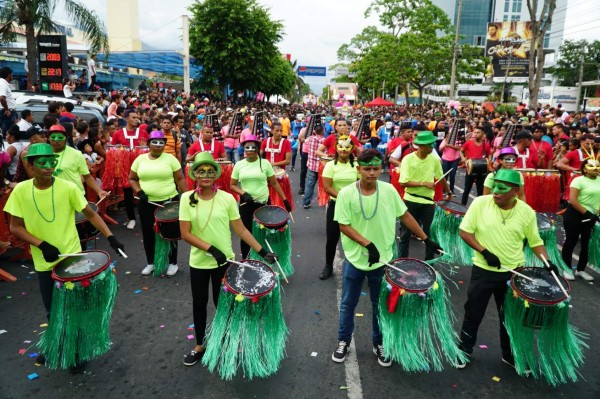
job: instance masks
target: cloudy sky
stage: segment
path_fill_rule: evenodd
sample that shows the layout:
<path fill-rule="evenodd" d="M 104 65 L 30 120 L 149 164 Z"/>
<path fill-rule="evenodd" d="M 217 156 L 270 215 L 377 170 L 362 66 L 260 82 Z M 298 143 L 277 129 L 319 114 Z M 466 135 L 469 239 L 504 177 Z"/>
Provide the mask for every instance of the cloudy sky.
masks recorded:
<path fill-rule="evenodd" d="M 289 53 L 300 65 L 317 66 L 329 66 L 337 62 L 336 52 L 340 45 L 346 43 L 366 26 L 378 24 L 375 18 L 364 19 L 364 11 L 372 0 L 258 0 L 259 3 L 269 8 L 272 18 L 283 22 L 285 29 L 285 36 L 279 44 L 282 53 Z M 140 39 L 152 48 L 168 50 L 181 48 L 181 15 L 190 13 L 186 10 L 194 1 L 186 0 L 139 0 L 140 10 Z M 600 39 L 600 15 L 589 11 L 598 9 L 597 0 L 569 0 L 569 4 L 564 31 L 564 38 L 580 39 L 585 38 L 589 40 Z M 106 0 L 86 0 L 85 4 L 103 18 L 107 16 Z M 327 78 L 312 78 L 308 83 L 315 88 L 326 83 Z M 59 11 L 57 18 L 64 19 Z"/>

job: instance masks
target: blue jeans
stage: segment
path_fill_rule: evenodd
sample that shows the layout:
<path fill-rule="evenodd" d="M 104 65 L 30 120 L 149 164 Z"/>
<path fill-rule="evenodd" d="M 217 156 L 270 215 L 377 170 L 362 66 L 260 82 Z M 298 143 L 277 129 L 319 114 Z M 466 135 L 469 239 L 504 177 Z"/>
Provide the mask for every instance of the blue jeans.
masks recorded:
<path fill-rule="evenodd" d="M 225 150 L 227 157 L 232 164 L 235 164 L 236 160 L 235 158 L 236 148 L 233 148 L 225 147 Z"/>
<path fill-rule="evenodd" d="M 16 123 L 17 118 L 17 114 L 14 110 L 10 112 L 10 116 L 6 116 L 3 114 L 5 113 L 0 110 L 0 127 L 2 131 L 2 133 L 5 139 L 6 139 L 7 132 L 11 126 L 15 123 Z"/>
<path fill-rule="evenodd" d="M 458 160 L 452 161 L 442 160 L 442 167 L 444 175 L 449 170 L 452 168 L 452 171 L 448 174 L 447 179 L 450 189 L 454 194 L 455 180 L 455 178 L 459 163 L 460 159 L 460 157 Z"/>
<path fill-rule="evenodd" d="M 364 279 L 366 277 L 368 281 L 372 306 L 372 337 L 373 345 L 378 345 L 382 344 L 382 335 L 379 328 L 378 317 L 378 311 L 379 295 L 383 273 L 385 268 L 383 267 L 367 271 L 363 271 L 356 268 L 345 259 L 343 266 L 342 285 L 342 290 L 340 308 L 340 318 L 338 336 L 338 340 L 350 343 L 351 341 L 354 328 L 354 315 L 355 309 L 360 297 Z"/>
<path fill-rule="evenodd" d="M 303 206 L 309 206 L 311 203 L 314 191 L 315 186 L 318 180 L 318 172 L 313 171 L 309 170 L 307 172 L 305 190 L 303 201 Z"/>

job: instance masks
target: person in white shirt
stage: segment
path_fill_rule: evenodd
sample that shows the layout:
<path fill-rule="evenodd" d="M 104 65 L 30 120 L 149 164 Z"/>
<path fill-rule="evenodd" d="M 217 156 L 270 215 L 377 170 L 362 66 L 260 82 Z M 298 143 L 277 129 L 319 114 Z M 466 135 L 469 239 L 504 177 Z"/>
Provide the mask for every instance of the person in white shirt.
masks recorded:
<path fill-rule="evenodd" d="M 16 123 L 17 115 L 15 110 L 16 102 L 14 97 L 12 94 L 9 82 L 13 80 L 13 72 L 11 68 L 5 67 L 0 68 L 0 105 L 2 109 L 0 116 L 0 127 L 5 134 L 12 124 Z"/>
<path fill-rule="evenodd" d="M 90 91 L 94 90 L 94 88 L 96 84 L 96 76 L 95 59 L 95 55 L 90 55 L 88 59 L 87 65 L 88 69 L 89 85 L 88 90 Z"/>
<path fill-rule="evenodd" d="M 22 132 L 27 132 L 29 128 L 33 127 L 32 121 L 33 123 L 33 116 L 31 110 L 27 109 L 26 109 L 21 112 L 21 118 L 19 122 L 16 124 L 19 126 L 19 130 Z"/>
<path fill-rule="evenodd" d="M 71 80 L 70 79 L 66 79 L 64 80 L 63 89 L 63 93 L 65 98 L 72 98 L 73 96 L 73 91 L 74 91 L 76 87 L 75 83 Z"/>

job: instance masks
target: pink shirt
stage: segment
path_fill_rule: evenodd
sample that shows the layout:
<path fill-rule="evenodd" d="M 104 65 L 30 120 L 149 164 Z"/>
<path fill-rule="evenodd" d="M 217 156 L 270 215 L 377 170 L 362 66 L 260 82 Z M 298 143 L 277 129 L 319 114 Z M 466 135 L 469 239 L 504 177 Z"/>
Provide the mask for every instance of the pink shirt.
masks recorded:
<path fill-rule="evenodd" d="M 226 137 L 224 140 L 224 146 L 228 148 L 237 148 L 239 145 L 240 140 L 239 139 L 230 138 Z M 221 134 L 224 138 L 229 132 L 230 126 L 228 125 L 224 126 L 221 130 Z"/>
<path fill-rule="evenodd" d="M 460 158 L 460 151 L 446 146 L 446 139 L 443 139 L 440 145 L 440 150 L 442 150 L 442 159 L 451 162 L 456 160 Z"/>

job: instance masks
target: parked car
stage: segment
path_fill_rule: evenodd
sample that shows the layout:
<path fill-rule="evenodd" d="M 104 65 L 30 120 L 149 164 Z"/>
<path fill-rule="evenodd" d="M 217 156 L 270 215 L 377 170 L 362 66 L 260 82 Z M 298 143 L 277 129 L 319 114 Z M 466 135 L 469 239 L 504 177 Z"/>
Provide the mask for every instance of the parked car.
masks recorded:
<path fill-rule="evenodd" d="M 48 107 L 46 103 L 29 103 L 25 104 L 17 104 L 15 108 L 20 118 L 21 112 L 26 109 L 31 110 L 33 117 L 33 124 L 38 124 L 43 126 L 43 120 L 45 115 L 48 114 Z M 75 106 L 72 113 L 84 121 L 89 122 L 93 117 L 98 118 L 100 124 L 104 123 L 105 119 L 101 112 L 95 109 L 81 106 Z"/>
<path fill-rule="evenodd" d="M 78 104 L 77 100 L 73 98 L 68 99 L 63 97 L 55 96 L 50 96 L 37 93 L 25 92 L 13 91 L 13 95 L 15 96 L 15 100 L 17 104 L 46 104 L 53 101 L 62 102 L 70 102 L 74 104 Z M 102 113 L 103 111 L 103 107 L 95 102 L 83 101 L 80 106 L 94 109 Z"/>

